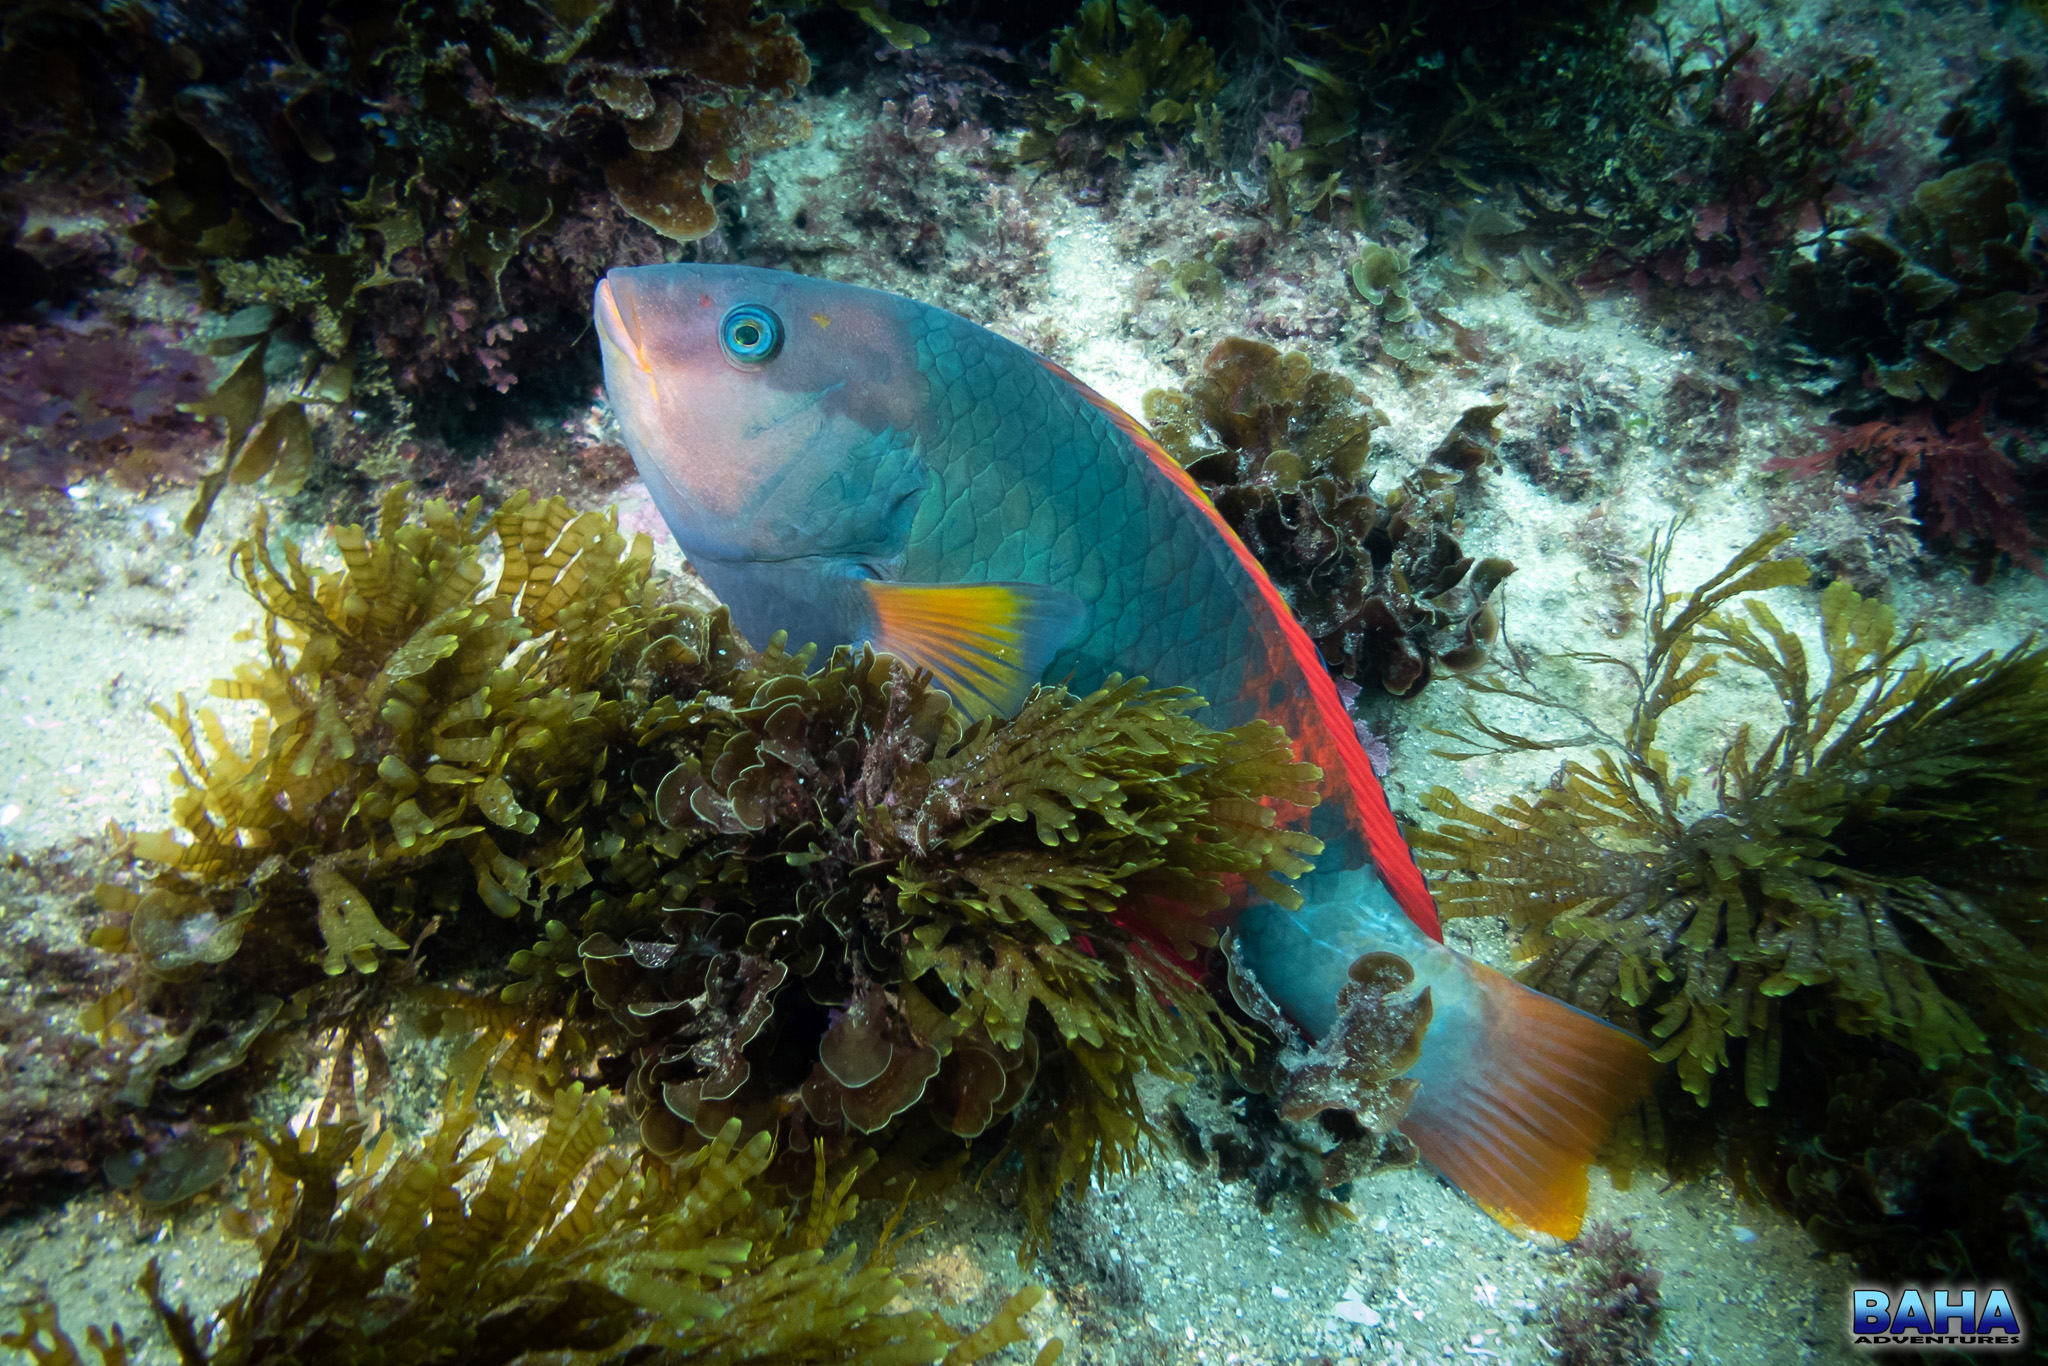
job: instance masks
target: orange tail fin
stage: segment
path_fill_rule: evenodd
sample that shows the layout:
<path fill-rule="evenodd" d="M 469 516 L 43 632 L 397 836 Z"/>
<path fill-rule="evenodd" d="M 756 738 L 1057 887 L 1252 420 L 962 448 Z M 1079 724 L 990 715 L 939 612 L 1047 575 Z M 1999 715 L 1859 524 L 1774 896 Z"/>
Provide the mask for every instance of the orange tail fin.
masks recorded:
<path fill-rule="evenodd" d="M 1586 1204 L 1589 1170 L 1617 1118 L 1641 1098 L 1659 1070 L 1643 1041 L 1589 1014 L 1523 986 L 1493 969 L 1466 961 L 1468 991 L 1438 994 L 1437 1015 L 1421 1061 L 1408 1075 L 1423 1083 L 1402 1127 L 1427 1159 L 1505 1226 L 1571 1239 L 1578 1235 Z M 1447 1012 L 1447 994 L 1464 998 Z"/>

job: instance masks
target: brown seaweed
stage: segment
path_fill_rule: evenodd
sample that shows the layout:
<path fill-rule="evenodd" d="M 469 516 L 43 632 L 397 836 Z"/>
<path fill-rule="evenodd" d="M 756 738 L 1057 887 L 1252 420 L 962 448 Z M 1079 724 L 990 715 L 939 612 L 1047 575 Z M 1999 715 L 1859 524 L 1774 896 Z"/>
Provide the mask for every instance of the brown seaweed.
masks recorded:
<path fill-rule="evenodd" d="M 373 1139 L 361 1120 L 254 1136 L 264 1159 L 251 1179 L 252 1205 L 240 1214 L 264 1258 L 242 1291 L 204 1320 L 169 1300 L 154 1260 L 139 1285 L 187 1366 L 257 1366 L 290 1362 L 458 1362 L 478 1366 L 535 1359 L 594 1364 L 625 1359 L 681 1363 L 969 1363 L 1027 1336 L 1018 1321 L 1045 1293 L 1031 1286 L 1012 1296 L 988 1323 L 966 1334 L 932 1312 L 894 1308 L 905 1287 L 891 1269 L 890 1227 L 865 1259 L 851 1243 L 831 1250 L 858 1207 L 850 1172 L 832 1182 L 820 1155 L 808 1201 L 800 1211 L 760 1197 L 772 1152 L 767 1134 L 744 1140 L 737 1121 L 678 1165 L 639 1167 L 609 1141 L 606 1091 L 557 1090 L 544 1129 L 522 1148 L 478 1133 L 477 1088 L 500 1044 L 476 1041 L 452 1065 L 437 1127 L 418 1144 L 401 1151 L 389 1129 Z M 20 1308 L 22 1330 L 0 1338 L 46 1366 L 84 1361 L 45 1298 Z M 106 1366 L 127 1362 L 124 1337 L 94 1328 L 88 1340 Z"/>
<path fill-rule="evenodd" d="M 1372 492 L 1369 470 L 1372 437 L 1388 420 L 1350 381 L 1333 372 L 1315 370 L 1307 355 L 1233 336 L 1214 347 L 1201 373 L 1181 391 L 1154 390 L 1145 395 L 1145 417 L 1161 444 L 1180 461 L 1267 570 L 1333 670 L 1401 697 L 1415 695 L 1442 668 L 1464 672 L 1482 663 L 1499 627 L 1491 594 L 1515 566 L 1503 558 L 1474 558 L 1458 544 L 1456 514 L 1458 493 L 1476 487 L 1480 470 L 1497 462 L 1499 404 L 1468 409 L 1418 472 L 1382 495 Z"/>

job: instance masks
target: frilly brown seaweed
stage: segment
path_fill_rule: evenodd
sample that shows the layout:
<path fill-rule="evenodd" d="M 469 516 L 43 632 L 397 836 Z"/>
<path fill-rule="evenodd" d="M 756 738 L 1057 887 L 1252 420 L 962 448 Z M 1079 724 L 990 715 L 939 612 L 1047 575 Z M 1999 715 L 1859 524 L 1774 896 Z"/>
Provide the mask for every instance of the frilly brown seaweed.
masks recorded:
<path fill-rule="evenodd" d="M 403 420 L 412 402 L 470 404 L 479 387 L 504 393 L 525 377 L 571 373 L 595 278 L 612 264 L 662 260 L 664 243 L 687 243 L 716 231 L 715 188 L 749 175 L 752 156 L 808 137 L 809 123 L 791 100 L 810 78 L 810 61 L 785 13 L 764 13 L 749 0 L 594 0 L 522 6 L 338 5 L 294 18 L 186 0 L 117 13 L 75 0 L 55 0 L 7 17 L 0 53 L 0 103 L 20 119 L 0 119 L 0 155 L 16 173 L 31 171 L 132 196 L 148 210 L 132 235 L 164 268 L 195 273 L 205 305 L 226 314 L 258 307 L 270 316 L 270 379 L 324 370 L 327 393 Z M 233 431 L 218 476 L 254 477 L 268 459 L 282 488 L 312 452 L 299 385 L 278 384 L 286 392 L 245 453 Z M 217 407 L 262 407 L 265 363 L 260 355 L 236 368 Z"/>
<path fill-rule="evenodd" d="M 1116 678 L 1085 698 L 1038 688 L 1015 718 L 964 725 L 933 680 L 873 651 L 746 650 L 722 609 L 704 614 L 663 597 L 644 537 L 628 543 L 612 518 L 517 496 L 494 516 L 429 501 L 409 516 L 403 489 L 387 498 L 378 530 L 334 529 L 340 568 L 317 573 L 293 544 L 272 547 L 261 521 L 234 561 L 263 608 L 262 659 L 214 691 L 264 709 L 241 749 L 210 710 L 161 712 L 180 747 L 176 831 L 136 835 L 128 847 L 149 874 L 139 886 L 105 886 L 97 945 L 130 955 L 130 978 L 86 1014 L 102 1035 L 172 1031 L 192 1050 L 130 1080 L 137 1106 L 189 1084 L 219 1101 L 262 1036 L 310 1018 L 374 1062 L 374 1021 L 398 989 L 516 1042 L 507 1075 L 544 1094 L 587 1063 L 620 1086 L 648 1151 L 674 1162 L 717 1140 L 730 1119 L 779 1136 L 790 1154 L 823 1140 L 835 1161 L 871 1147 L 882 1157 L 872 1188 L 1014 1153 L 1035 1240 L 1060 1192 L 1135 1163 L 1150 1133 L 1134 1079 L 1249 1055 L 1248 1035 L 1205 991 L 1194 955 L 1214 938 L 1204 920 L 1250 889 L 1286 905 L 1319 844 L 1277 824 L 1271 802 L 1313 806 L 1317 773 L 1264 721 L 1217 733 L 1191 719 L 1199 698 Z M 452 990 L 451 975 L 511 978 L 488 1002 Z M 792 1157 L 773 1176 L 794 1185 L 806 1179 Z"/>
<path fill-rule="evenodd" d="M 642 721 L 642 745 L 668 744 L 678 760 L 653 789 L 651 837 L 672 845 L 660 897 L 581 943 L 585 981 L 631 1044 L 625 1094 L 650 1150 L 671 1156 L 703 1145 L 732 1117 L 842 1149 L 873 1143 L 888 1173 L 967 1158 L 969 1140 L 1021 1156 L 1034 1239 L 1061 1190 L 1131 1164 L 1150 1131 L 1132 1083 L 1143 1069 L 1177 1074 L 1197 1058 L 1220 1064 L 1247 1044 L 1180 958 L 1211 939 L 1197 913 L 1223 908 L 1233 886 L 1250 882 L 1282 897 L 1315 843 L 1276 827 L 1260 795 L 1313 802 L 1312 769 L 1294 763 L 1280 732 L 1262 723 L 1218 733 L 1190 721 L 1191 695 L 1117 680 L 1084 699 L 1040 688 L 1016 717 L 967 730 L 930 680 L 887 657 L 841 649 L 816 673 L 776 644 L 690 699 L 657 703 Z"/>
<path fill-rule="evenodd" d="M 1497 459 L 1496 404 L 1468 409 L 1420 471 L 1382 497 L 1372 493 L 1368 471 L 1372 435 L 1388 421 L 1347 378 L 1314 368 L 1307 356 L 1236 336 L 1219 343 L 1183 391 L 1152 390 L 1144 398 L 1145 417 L 1161 444 L 1184 465 L 1272 576 L 1332 669 L 1404 698 L 1422 690 L 1440 666 L 1461 672 L 1479 666 L 1499 629 L 1491 593 L 1515 567 L 1503 558 L 1476 559 L 1463 551 L 1453 533 L 1457 492 Z"/>
<path fill-rule="evenodd" d="M 1207 42 L 1193 36 L 1190 20 L 1182 16 L 1171 21 L 1147 0 L 1084 0 L 1073 25 L 1061 31 L 1050 54 L 1051 94 L 1033 114 L 1018 153 L 1023 162 L 1050 161 L 1061 169 L 1083 170 L 1104 157 L 1120 160 L 1147 143 L 1148 135 L 1165 133 L 1198 119 L 1205 102 L 1214 100 L 1225 84 Z"/>
<path fill-rule="evenodd" d="M 526 916 L 589 883 L 582 815 L 610 790 L 605 766 L 624 732 L 629 681 L 621 661 L 640 662 L 650 635 L 675 652 L 700 622 L 654 596 L 646 537 L 630 543 L 607 517 L 517 495 L 493 517 L 431 501 L 410 519 L 402 487 L 385 498 L 379 530 L 334 529 L 340 568 L 316 573 L 293 544 L 271 545 L 263 517 L 234 553 L 235 567 L 266 612 L 258 634 L 264 659 L 213 685 L 215 695 L 262 708 L 245 745 L 238 747 L 212 709 L 155 709 L 178 743 L 173 830 L 135 834 L 126 848 L 148 873 L 141 888 L 102 886 L 100 904 L 116 918 L 92 942 L 131 955 L 133 978 L 87 1014 L 89 1030 L 108 1035 L 153 1011 L 178 1026 L 221 1034 L 200 1081 L 232 1069 L 251 1045 L 249 1002 L 315 992 L 335 976 L 375 973 L 391 954 L 405 951 L 429 922 L 462 908 L 490 919 Z M 495 575 L 484 570 L 487 540 L 500 552 Z"/>

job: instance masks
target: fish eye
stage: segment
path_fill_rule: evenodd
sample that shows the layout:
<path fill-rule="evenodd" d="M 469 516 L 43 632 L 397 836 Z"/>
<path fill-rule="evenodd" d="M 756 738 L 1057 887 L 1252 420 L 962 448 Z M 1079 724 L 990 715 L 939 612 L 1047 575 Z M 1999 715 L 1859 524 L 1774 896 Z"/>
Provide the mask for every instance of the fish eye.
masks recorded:
<path fill-rule="evenodd" d="M 721 346 L 727 360 L 740 369 L 756 369 L 771 361 L 779 352 L 783 338 L 782 324 L 774 311 L 757 304 L 739 304 L 726 313 L 720 327 Z"/>

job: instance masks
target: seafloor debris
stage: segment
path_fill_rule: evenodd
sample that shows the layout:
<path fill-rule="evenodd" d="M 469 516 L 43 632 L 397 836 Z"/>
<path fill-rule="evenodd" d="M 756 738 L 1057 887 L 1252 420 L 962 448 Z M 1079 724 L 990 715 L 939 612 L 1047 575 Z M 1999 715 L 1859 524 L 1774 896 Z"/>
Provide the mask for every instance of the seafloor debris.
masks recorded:
<path fill-rule="evenodd" d="M 1654 1268 L 1629 1229 L 1601 1222 L 1589 1226 L 1572 1248 L 1575 1275 L 1554 1279 L 1539 1310 L 1555 1359 L 1567 1366 L 1647 1366 L 1662 1325 L 1662 1272 Z"/>
<path fill-rule="evenodd" d="M 1212 1152 L 1222 1179 L 1250 1181 L 1258 1208 L 1269 1210 L 1277 1194 L 1292 1194 L 1311 1228 L 1326 1232 L 1335 1220 L 1354 1218 L 1347 1202 L 1353 1181 L 1376 1170 L 1415 1162 L 1418 1150 L 1398 1128 L 1416 1091 L 1416 1083 L 1400 1077 L 1417 1060 L 1432 1008 L 1428 990 L 1408 995 L 1414 972 L 1406 961 L 1389 953 L 1364 954 L 1351 966 L 1350 981 L 1339 995 L 1337 1023 L 1321 1041 L 1308 1045 L 1239 959 L 1234 940 L 1227 935 L 1223 947 L 1228 994 L 1257 1027 L 1255 1055 L 1220 1079 L 1224 1123 L 1201 1123 L 1178 1103 L 1172 1108 L 1176 1133 L 1189 1160 L 1203 1166 Z"/>

